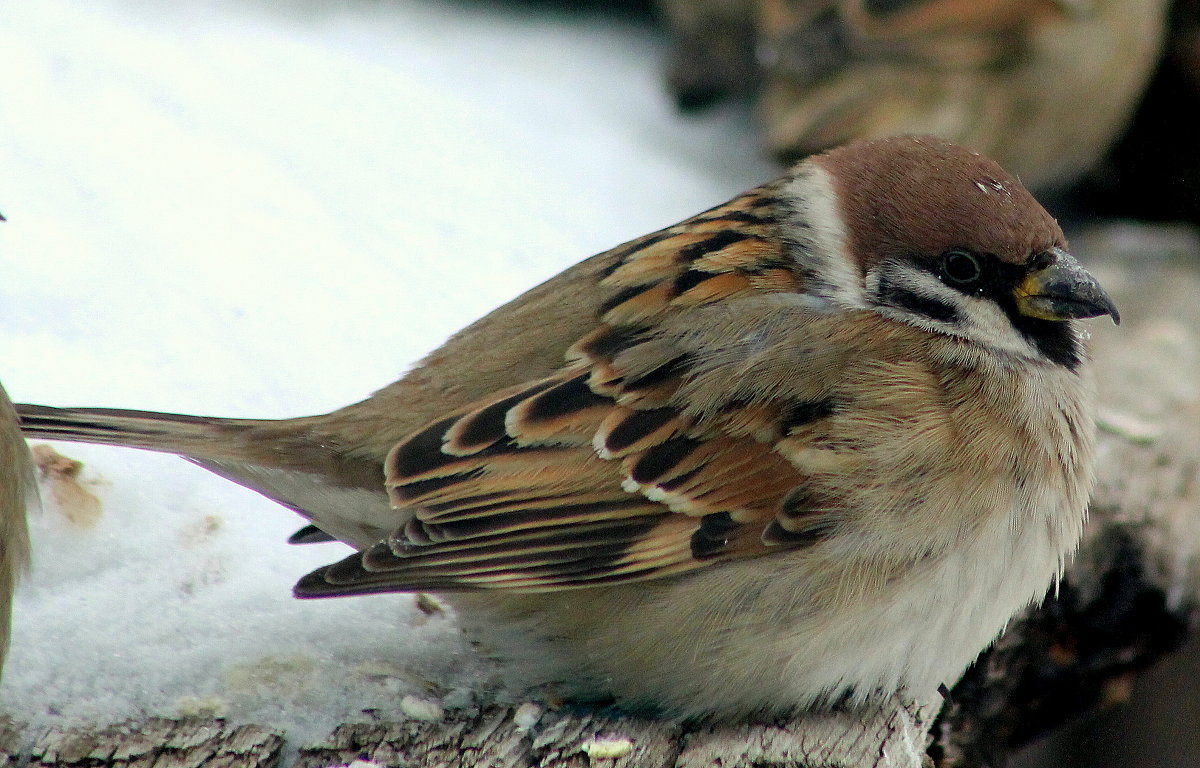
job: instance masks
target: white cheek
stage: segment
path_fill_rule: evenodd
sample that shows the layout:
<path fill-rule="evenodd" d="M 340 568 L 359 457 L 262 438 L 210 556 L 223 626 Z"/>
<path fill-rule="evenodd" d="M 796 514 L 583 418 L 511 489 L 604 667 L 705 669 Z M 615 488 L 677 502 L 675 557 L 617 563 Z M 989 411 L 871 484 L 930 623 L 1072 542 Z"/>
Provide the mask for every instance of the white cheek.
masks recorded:
<path fill-rule="evenodd" d="M 998 350 L 1030 358 L 1038 358 L 1042 355 L 1031 342 L 1014 328 L 1009 318 L 995 302 L 987 299 L 972 297 L 961 297 L 963 300 L 959 307 L 963 321 L 964 335 L 976 342 Z"/>

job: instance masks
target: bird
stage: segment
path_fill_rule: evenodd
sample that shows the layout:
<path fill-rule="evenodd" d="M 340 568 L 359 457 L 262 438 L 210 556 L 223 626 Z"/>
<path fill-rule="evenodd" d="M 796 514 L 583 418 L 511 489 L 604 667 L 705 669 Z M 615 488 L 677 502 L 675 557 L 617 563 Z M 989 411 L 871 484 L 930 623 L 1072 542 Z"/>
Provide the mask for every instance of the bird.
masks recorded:
<path fill-rule="evenodd" d="M 2 673 L 9 642 L 12 602 L 18 579 L 30 563 L 30 543 L 27 522 L 28 511 L 38 506 L 37 490 L 31 455 L 20 430 L 14 407 L 5 390 L 0 386 L 0 673 Z"/>
<path fill-rule="evenodd" d="M 511 664 L 557 696 L 690 717 L 739 717 L 872 702 L 891 695 L 924 696 L 952 683 L 1016 612 L 1043 597 L 1080 541 L 1093 475 L 1094 393 L 1083 319 L 1120 314 L 1098 281 L 1072 257 L 1059 224 L 1013 176 L 974 150 L 931 136 L 900 136 L 846 145 L 802 161 L 784 176 L 680 222 L 586 259 L 464 328 L 397 381 L 359 402 L 324 415 L 277 420 L 215 418 L 128 410 L 17 405 L 27 437 L 117 445 L 173 453 L 270 498 L 308 518 L 294 543 L 339 539 L 356 551 L 299 579 L 293 594 L 302 598 L 427 591 L 447 601 L 483 653 Z"/>
<path fill-rule="evenodd" d="M 1165 0 L 835 0 L 658 0 L 657 8 L 675 40 L 667 81 L 681 105 L 704 104 L 725 95 L 750 95 L 762 126 L 762 144 L 772 154 L 789 161 L 851 140 L 908 132 L 931 132 L 985 151 L 1032 188 L 1050 192 L 1067 186 L 1096 168 L 1128 127 L 1162 57 L 1172 2 Z"/>

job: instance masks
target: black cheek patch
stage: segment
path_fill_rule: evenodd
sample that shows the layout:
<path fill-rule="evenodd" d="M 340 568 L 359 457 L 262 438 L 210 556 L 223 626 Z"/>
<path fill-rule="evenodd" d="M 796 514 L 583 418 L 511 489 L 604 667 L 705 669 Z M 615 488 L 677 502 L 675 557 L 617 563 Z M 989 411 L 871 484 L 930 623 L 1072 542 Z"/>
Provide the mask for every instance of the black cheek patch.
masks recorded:
<path fill-rule="evenodd" d="M 1082 350 L 1069 321 L 1054 321 L 1031 317 L 1020 313 L 1014 301 L 1009 298 L 997 302 L 1005 312 L 1014 328 L 1025 338 L 1048 360 L 1073 372 L 1077 370 L 1082 360 Z"/>

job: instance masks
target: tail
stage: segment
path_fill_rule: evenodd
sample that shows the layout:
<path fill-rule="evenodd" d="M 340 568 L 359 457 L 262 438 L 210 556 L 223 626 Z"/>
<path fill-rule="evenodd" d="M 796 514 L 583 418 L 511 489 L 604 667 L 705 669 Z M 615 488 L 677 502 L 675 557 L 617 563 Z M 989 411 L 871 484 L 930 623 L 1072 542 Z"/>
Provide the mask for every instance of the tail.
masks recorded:
<path fill-rule="evenodd" d="M 315 523 L 320 534 L 305 529 L 292 539 L 299 544 L 334 537 L 360 548 L 373 544 L 389 534 L 395 519 L 383 485 L 382 457 L 357 454 L 353 441 L 348 441 L 321 416 L 278 420 L 234 419 L 103 408 L 59 408 L 17 403 L 20 428 L 26 437 L 119 446 L 176 454 L 292 509 Z"/>
<path fill-rule="evenodd" d="M 61 408 L 18 403 L 15 407 L 25 437 L 128 447 L 176 454 L 195 459 L 234 459 L 246 457 L 229 455 L 237 449 L 237 434 L 249 430 L 255 422 L 249 421 L 132 410 L 97 408 Z"/>
<path fill-rule="evenodd" d="M 18 578 L 29 565 L 29 540 L 26 517 L 28 509 L 37 507 L 36 486 L 31 456 L 18 427 L 16 414 L 4 390 L 0 387 L 0 673 L 7 652 L 10 627 L 12 598 Z"/>

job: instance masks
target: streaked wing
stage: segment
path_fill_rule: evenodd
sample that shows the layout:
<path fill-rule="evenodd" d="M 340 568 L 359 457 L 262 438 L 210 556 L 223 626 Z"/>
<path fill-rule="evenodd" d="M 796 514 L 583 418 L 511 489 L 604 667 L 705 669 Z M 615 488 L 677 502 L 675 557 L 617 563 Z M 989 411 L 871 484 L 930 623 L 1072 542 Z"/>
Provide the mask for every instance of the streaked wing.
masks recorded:
<path fill-rule="evenodd" d="M 762 554 L 805 542 L 803 535 L 780 535 L 785 498 L 803 481 L 800 473 L 767 442 L 693 424 L 672 407 L 637 410 L 590 391 L 584 370 L 540 382 L 429 426 L 396 447 L 388 462 L 388 483 L 393 503 L 416 510 L 416 515 L 388 541 L 309 576 L 297 589 L 302 596 L 380 591 L 492 588 L 547 590 L 649 578 L 683 572 L 718 560 Z"/>
<path fill-rule="evenodd" d="M 703 374 L 679 332 L 663 333 L 664 324 L 686 329 L 690 314 L 772 293 L 795 293 L 802 284 L 775 236 L 773 187 L 768 186 L 630 245 L 614 257 L 600 284 L 611 291 L 593 331 L 570 348 L 567 365 L 553 376 L 507 389 L 425 426 L 393 448 L 386 465 L 388 491 L 395 506 L 413 510 L 415 515 L 387 541 L 309 575 L 296 586 L 298 596 L 313 597 L 387 591 L 490 589 L 543 591 L 638 580 L 680 573 L 715 562 L 806 545 L 822 524 L 820 505 L 794 491 L 805 478 L 776 448 L 799 423 L 791 399 L 729 397 L 719 413 L 695 414 L 677 397 L 691 378 Z M 830 413 L 817 407 L 805 421 L 814 421 Z"/>

